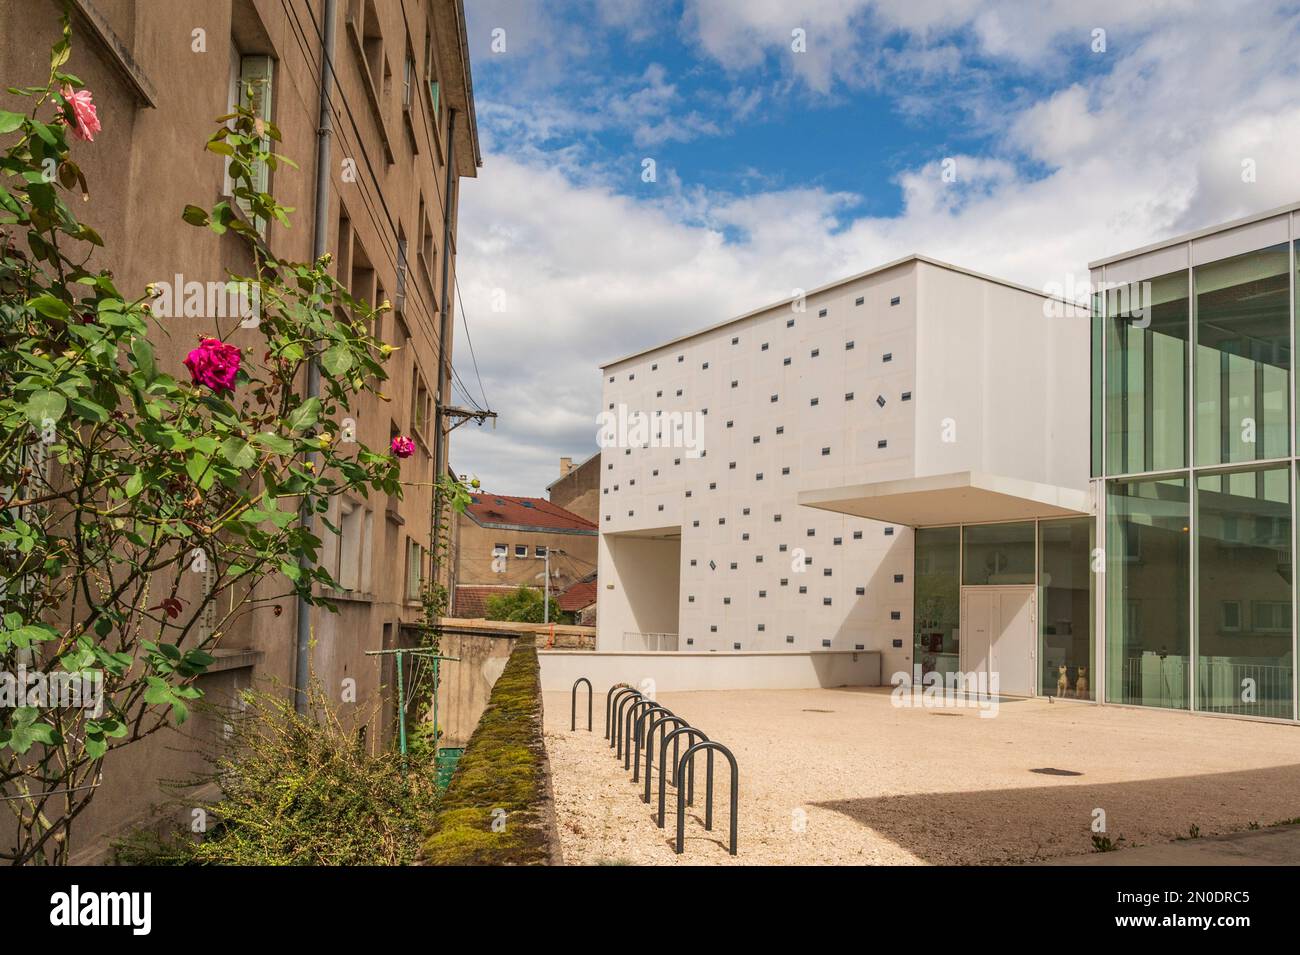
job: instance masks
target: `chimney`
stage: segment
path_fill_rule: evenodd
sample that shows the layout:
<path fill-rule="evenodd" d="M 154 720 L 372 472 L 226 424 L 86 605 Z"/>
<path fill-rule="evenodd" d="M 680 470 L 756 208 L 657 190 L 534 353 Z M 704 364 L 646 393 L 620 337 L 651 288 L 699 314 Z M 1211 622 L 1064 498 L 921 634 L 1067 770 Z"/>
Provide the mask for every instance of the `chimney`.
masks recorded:
<path fill-rule="evenodd" d="M 573 461 L 572 457 L 560 457 L 560 476 L 563 477 L 573 470 Z"/>

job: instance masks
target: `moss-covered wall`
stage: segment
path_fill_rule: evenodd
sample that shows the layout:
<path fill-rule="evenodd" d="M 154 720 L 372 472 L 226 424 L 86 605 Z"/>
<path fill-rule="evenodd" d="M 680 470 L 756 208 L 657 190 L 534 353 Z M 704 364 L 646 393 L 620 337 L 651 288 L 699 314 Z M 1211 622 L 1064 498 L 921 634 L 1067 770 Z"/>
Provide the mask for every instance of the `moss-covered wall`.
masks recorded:
<path fill-rule="evenodd" d="M 517 643 L 493 690 L 487 707 L 469 742 L 439 808 L 432 833 L 424 844 L 423 862 L 434 865 L 535 865 L 553 862 L 554 836 L 547 761 L 542 730 L 542 711 L 538 660 L 534 643 L 526 637 Z"/>

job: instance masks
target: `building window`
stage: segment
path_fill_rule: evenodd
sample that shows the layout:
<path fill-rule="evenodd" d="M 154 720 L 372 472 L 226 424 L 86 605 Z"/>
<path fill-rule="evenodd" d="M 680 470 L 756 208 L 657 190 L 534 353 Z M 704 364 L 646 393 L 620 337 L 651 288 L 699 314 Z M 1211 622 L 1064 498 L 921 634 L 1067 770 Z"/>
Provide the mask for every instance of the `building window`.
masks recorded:
<path fill-rule="evenodd" d="M 494 544 L 492 553 L 494 557 L 497 556 L 506 556 L 508 552 L 507 543 L 497 543 Z"/>
<path fill-rule="evenodd" d="M 521 544 L 516 544 L 515 549 L 515 558 L 526 558 L 528 555 L 528 549 L 527 545 Z"/>
<path fill-rule="evenodd" d="M 424 549 L 416 540 L 408 538 L 407 549 L 406 582 L 405 599 L 411 601 L 420 599 L 422 587 L 422 578 L 424 562 Z"/>
<path fill-rule="evenodd" d="M 864 297 L 857 297 L 855 300 L 855 305 L 860 306 L 864 304 Z"/>

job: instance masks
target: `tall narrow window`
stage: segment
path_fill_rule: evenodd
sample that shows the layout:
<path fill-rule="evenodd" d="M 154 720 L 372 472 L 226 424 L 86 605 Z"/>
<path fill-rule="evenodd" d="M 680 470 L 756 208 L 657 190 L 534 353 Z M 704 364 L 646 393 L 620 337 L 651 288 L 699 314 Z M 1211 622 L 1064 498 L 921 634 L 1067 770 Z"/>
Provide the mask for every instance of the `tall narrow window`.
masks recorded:
<path fill-rule="evenodd" d="M 1189 338 L 1188 272 L 1181 271 L 1108 290 L 1106 294 L 1107 322 L 1107 391 L 1108 474 L 1127 474 L 1184 467 L 1187 463 L 1187 346 Z"/>
<path fill-rule="evenodd" d="M 1198 465 L 1249 461 L 1288 456 L 1290 446 L 1289 404 L 1290 322 L 1288 245 L 1283 244 L 1195 268 L 1196 314 L 1196 461 Z"/>
<path fill-rule="evenodd" d="M 1107 496 L 1106 633 L 1106 698 L 1110 702 L 1179 708 L 1188 707 L 1190 631 L 1190 517 L 1188 480 L 1184 477 L 1113 482 Z"/>

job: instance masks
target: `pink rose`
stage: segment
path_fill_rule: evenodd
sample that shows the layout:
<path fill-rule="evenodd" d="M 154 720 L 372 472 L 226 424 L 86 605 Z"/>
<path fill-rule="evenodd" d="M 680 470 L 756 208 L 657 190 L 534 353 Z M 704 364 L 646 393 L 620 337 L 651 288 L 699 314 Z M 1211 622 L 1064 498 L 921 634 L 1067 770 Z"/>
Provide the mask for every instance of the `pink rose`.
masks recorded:
<path fill-rule="evenodd" d="M 65 113 L 58 120 L 67 125 L 74 136 L 89 142 L 93 142 L 94 134 L 100 132 L 102 127 L 97 117 L 96 108 L 93 104 L 91 91 L 85 89 L 74 91 L 70 85 L 64 85 L 60 91 L 67 104 Z M 70 123 L 68 119 L 69 112 L 75 122 Z"/>
<path fill-rule="evenodd" d="M 401 460 L 409 457 L 414 453 L 415 447 L 413 441 L 408 437 L 398 435 L 393 438 L 390 449 L 392 454 Z"/>
<path fill-rule="evenodd" d="M 241 355 L 238 347 L 224 343 L 214 338 L 202 338 L 198 347 L 190 352 L 183 362 L 191 373 L 193 383 L 203 385 L 215 391 L 233 391 L 237 373 L 240 367 Z"/>

